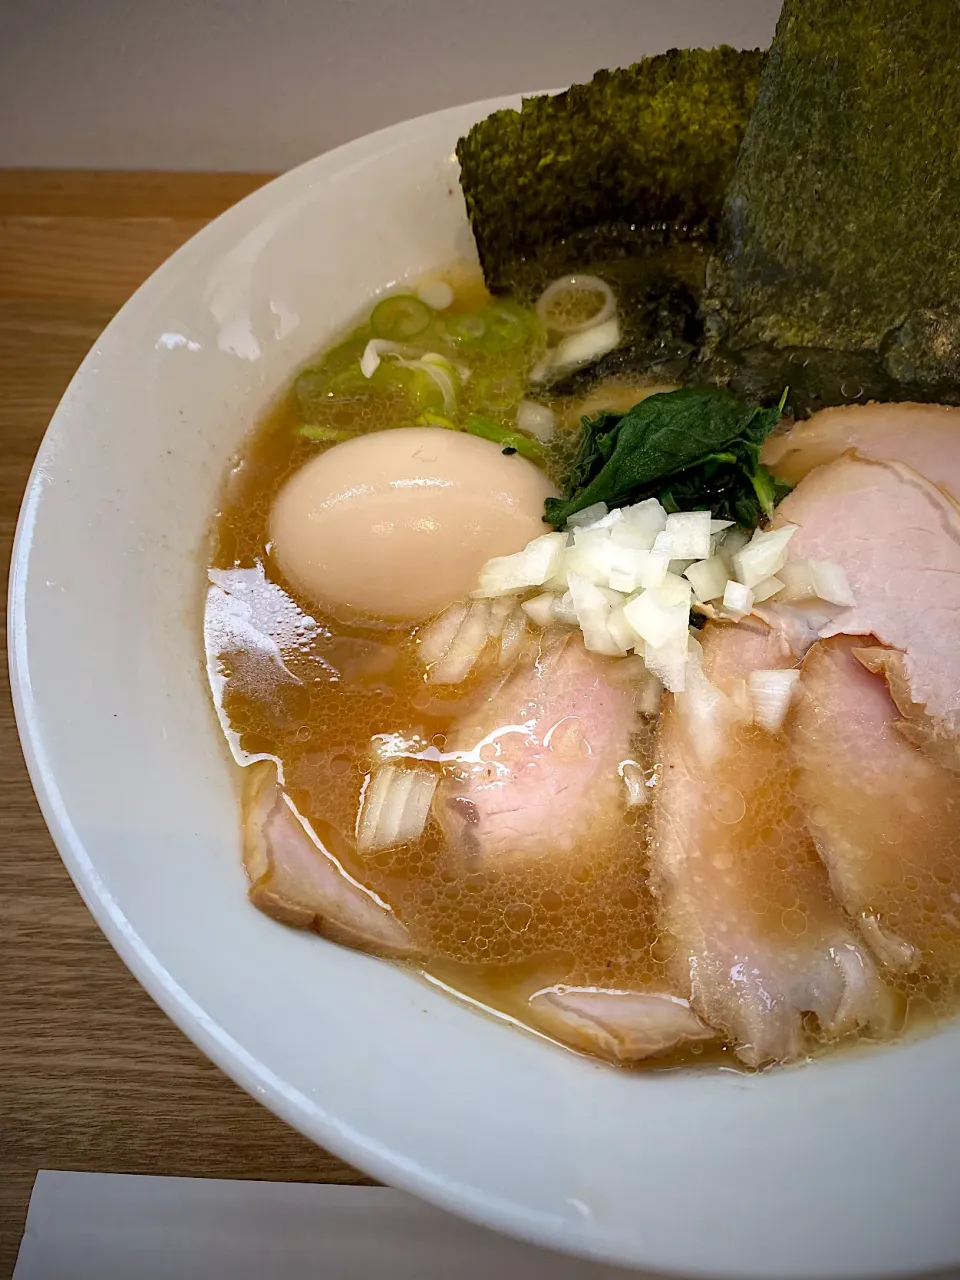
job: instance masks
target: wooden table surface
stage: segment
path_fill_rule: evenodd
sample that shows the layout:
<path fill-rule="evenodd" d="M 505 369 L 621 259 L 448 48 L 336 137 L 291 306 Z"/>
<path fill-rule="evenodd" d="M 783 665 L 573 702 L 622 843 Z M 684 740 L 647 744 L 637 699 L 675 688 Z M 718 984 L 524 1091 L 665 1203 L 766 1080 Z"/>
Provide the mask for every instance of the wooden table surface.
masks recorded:
<path fill-rule="evenodd" d="M 12 1273 L 33 1178 L 40 1167 L 118 1172 L 354 1183 L 367 1180 L 290 1129 L 221 1074 L 162 1013 L 123 966 L 85 908 L 57 855 L 32 794 L 15 730 L 4 661 L 0 715 L 0 1280 Z M 266 180 L 266 175 L 51 172 L 0 170 L 0 560 L 6 573 L 21 496 L 45 427 L 74 371 L 108 320 L 150 272 L 204 223 Z"/>

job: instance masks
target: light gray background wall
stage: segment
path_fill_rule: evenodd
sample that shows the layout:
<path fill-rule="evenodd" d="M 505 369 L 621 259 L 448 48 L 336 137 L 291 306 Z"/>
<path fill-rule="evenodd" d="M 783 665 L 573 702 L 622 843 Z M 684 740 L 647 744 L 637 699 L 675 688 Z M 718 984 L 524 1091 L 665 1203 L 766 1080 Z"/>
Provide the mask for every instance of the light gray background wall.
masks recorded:
<path fill-rule="evenodd" d="M 0 0 L 0 166 L 236 169 L 281 169 L 378 127 L 451 104 L 519 90 L 556 87 L 675 45 L 728 43 L 743 46 L 769 43 L 781 0 Z"/>

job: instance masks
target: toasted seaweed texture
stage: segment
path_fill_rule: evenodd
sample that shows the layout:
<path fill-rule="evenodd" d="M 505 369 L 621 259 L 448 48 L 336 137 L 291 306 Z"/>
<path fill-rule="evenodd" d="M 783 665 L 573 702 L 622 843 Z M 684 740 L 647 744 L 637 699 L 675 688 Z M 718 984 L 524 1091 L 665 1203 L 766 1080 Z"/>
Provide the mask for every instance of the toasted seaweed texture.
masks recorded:
<path fill-rule="evenodd" d="M 499 111 L 476 125 L 457 145 L 463 192 L 488 287 L 526 292 L 548 272 L 540 260 L 545 254 L 555 265 L 564 259 L 558 246 L 576 247 L 580 265 L 604 257 L 603 247 L 592 251 L 592 240 L 633 239 L 643 251 L 651 240 L 660 241 L 673 228 L 679 236 L 713 238 L 758 83 L 763 53 L 722 47 L 710 50 L 673 50 L 619 70 L 598 72 L 588 84 L 576 85 L 556 96 L 525 99 L 520 111 Z"/>
<path fill-rule="evenodd" d="M 761 401 L 791 384 L 791 407 L 801 412 L 861 398 L 960 400 L 960 2 L 949 0 L 786 0 L 724 207 L 718 251 L 708 267 L 704 303 L 708 351 L 700 372 Z"/>

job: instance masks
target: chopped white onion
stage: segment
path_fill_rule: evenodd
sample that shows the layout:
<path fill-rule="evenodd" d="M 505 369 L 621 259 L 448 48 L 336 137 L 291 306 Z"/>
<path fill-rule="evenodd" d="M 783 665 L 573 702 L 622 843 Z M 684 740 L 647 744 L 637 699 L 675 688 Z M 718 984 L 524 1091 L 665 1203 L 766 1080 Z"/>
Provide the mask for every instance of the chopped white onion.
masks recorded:
<path fill-rule="evenodd" d="M 614 546 L 610 539 L 608 530 L 578 529 L 574 531 L 574 545 L 565 551 L 562 563 L 562 570 L 567 576 L 567 580 L 573 573 L 583 577 L 598 586 L 608 584 L 610 572 L 618 568 L 614 560 Z"/>
<path fill-rule="evenodd" d="M 578 625 L 576 612 L 570 591 L 566 590 L 554 606 L 554 622 L 574 626 Z"/>
<path fill-rule="evenodd" d="M 817 597 L 827 603 L 835 604 L 845 607 L 856 606 L 856 598 L 851 589 L 844 570 L 838 563 L 828 560 L 809 560 L 813 584 Z"/>
<path fill-rule="evenodd" d="M 656 535 L 652 547 L 652 551 L 658 554 L 664 555 L 668 561 L 674 557 L 673 552 L 673 537 L 665 530 Z"/>
<path fill-rule="evenodd" d="M 426 826 L 434 794 L 439 781 L 439 776 L 435 771 L 418 768 L 410 771 L 415 775 L 402 814 L 398 835 L 399 843 L 408 843 L 420 838 Z"/>
<path fill-rule="evenodd" d="M 662 582 L 667 569 L 666 556 L 644 550 L 636 550 L 614 542 L 611 529 L 592 527 L 574 531 L 574 546 L 565 553 L 563 568 L 567 573 L 576 572 L 598 585 L 610 587 L 627 595 L 640 588 L 655 587 Z"/>
<path fill-rule="evenodd" d="M 637 549 L 652 549 L 656 535 L 666 528 L 667 513 L 657 499 L 651 498 L 621 509 L 621 520 L 618 531 L 620 536 L 626 535 L 627 531 L 649 538 L 649 542 L 637 546 Z"/>
<path fill-rule="evenodd" d="M 656 590 L 664 604 L 675 605 L 683 604 L 689 612 L 690 605 L 692 600 L 692 586 L 684 578 L 667 571 Z"/>
<path fill-rule="evenodd" d="M 718 554 L 691 565 L 684 571 L 684 575 L 692 585 L 697 602 L 702 603 L 723 597 L 728 577 L 728 566 Z"/>
<path fill-rule="evenodd" d="M 508 666 L 518 654 L 526 636 L 527 622 L 525 613 L 520 609 L 515 609 L 506 620 L 503 626 L 500 642 L 500 648 L 499 661 L 501 666 Z"/>
<path fill-rule="evenodd" d="M 518 407 L 516 422 L 519 429 L 530 434 L 545 443 L 550 441 L 555 433 L 555 414 L 549 407 L 530 400 L 523 400 Z"/>
<path fill-rule="evenodd" d="M 622 547 L 611 541 L 610 552 L 611 565 L 609 586 L 615 589 L 623 591 L 628 594 L 638 589 L 645 579 L 652 576 L 658 586 L 662 576 L 660 569 L 661 557 L 651 562 L 652 552 Z M 619 588 L 613 580 L 614 574 L 630 584 Z"/>
<path fill-rule="evenodd" d="M 635 591 L 638 585 L 635 577 L 632 573 L 615 570 L 611 570 L 608 578 L 609 586 L 618 592 L 627 595 Z"/>
<path fill-rule="evenodd" d="M 586 578 L 576 573 L 570 573 L 569 578 L 570 595 L 579 625 L 583 633 L 585 648 L 591 651 L 618 657 L 626 651 L 614 639 L 609 631 L 608 622 L 611 612 L 611 604 L 600 588 Z"/>
<path fill-rule="evenodd" d="M 754 721 L 768 732 L 775 733 L 780 730 L 795 695 L 799 690 L 800 670 L 763 669 L 751 672 L 746 679 L 751 699 Z"/>
<path fill-rule="evenodd" d="M 611 541 L 611 533 L 610 529 L 597 523 L 574 528 L 572 532 L 573 546 L 585 548 L 607 546 Z"/>
<path fill-rule="evenodd" d="M 638 585 L 645 590 L 656 589 L 661 585 L 667 575 L 669 559 L 667 555 L 652 550 L 645 557 L 639 579 Z"/>
<path fill-rule="evenodd" d="M 685 686 L 689 637 L 687 629 L 664 645 L 658 647 L 646 642 L 644 646 L 644 661 L 648 668 L 660 681 L 665 688 L 674 693 L 683 692 Z"/>
<path fill-rule="evenodd" d="M 559 333 L 572 334 L 598 326 L 614 314 L 616 307 L 616 299 L 610 286 L 596 275 L 576 274 L 559 277 L 547 286 L 536 303 L 536 311 L 544 327 Z M 561 294 L 574 291 L 597 293 L 601 294 L 601 302 L 596 312 L 584 321 L 559 324 L 550 320 L 550 305 Z"/>
<path fill-rule="evenodd" d="M 381 363 L 381 359 L 384 354 L 401 355 L 407 350 L 394 342 L 386 339 L 372 338 L 368 342 L 360 359 L 360 368 L 363 375 L 367 379 L 371 378 Z"/>
<path fill-rule="evenodd" d="M 443 398 L 444 411 L 448 414 L 455 414 L 457 406 L 457 390 L 453 375 L 453 367 L 446 358 L 436 353 L 426 353 L 418 361 L 408 362 L 401 359 L 397 362 L 411 368 L 418 366 L 427 374 L 439 389 Z"/>
<path fill-rule="evenodd" d="M 750 721 L 750 713 L 707 678 L 702 668 L 702 650 L 698 641 L 691 639 L 682 695 L 677 698 L 676 707 L 682 731 L 688 747 L 703 767 L 709 769 L 714 767 L 728 746 L 732 729 Z"/>
<path fill-rule="evenodd" d="M 461 682 L 472 670 L 489 638 L 490 628 L 490 606 L 488 600 L 480 599 L 472 602 L 450 646 L 443 656 L 428 668 L 427 680 L 436 684 L 455 684 Z"/>
<path fill-rule="evenodd" d="M 665 687 L 675 692 L 684 689 L 688 647 L 689 610 L 694 602 L 709 615 L 739 622 L 757 604 L 783 592 L 785 580 L 772 571 L 786 562 L 786 547 L 796 525 L 748 536 L 730 521 L 714 521 L 709 512 L 666 513 L 656 498 L 632 505 L 611 510 L 600 501 L 570 518 L 567 532 L 544 534 L 513 555 L 493 558 L 484 565 L 472 596 L 475 603 L 494 602 L 482 619 L 486 630 L 481 641 L 478 617 L 459 603 L 433 622 L 420 641 L 425 662 L 434 659 L 429 678 L 453 683 L 471 669 L 486 639 L 501 639 L 501 661 L 508 662 L 521 646 L 528 619 L 544 631 L 557 624 L 581 627 L 587 650 L 619 657 L 633 649 Z M 822 589 L 838 599 L 853 600 L 841 568 L 831 562 L 818 562 Z M 803 562 L 804 592 L 813 593 L 810 562 Z M 711 549 L 715 552 L 694 560 L 675 552 Z M 519 603 L 517 597 L 538 586 L 541 593 Z"/>
<path fill-rule="evenodd" d="M 567 521 L 566 528 L 570 530 L 589 527 L 597 520 L 607 515 L 609 510 L 606 503 L 602 501 L 591 505 L 570 516 Z"/>
<path fill-rule="evenodd" d="M 787 560 L 776 576 L 782 581 L 783 585 L 779 594 L 778 603 L 787 604 L 802 604 L 808 602 L 815 602 L 817 598 L 813 582 L 810 560 L 806 559 Z"/>
<path fill-rule="evenodd" d="M 657 650 L 672 643 L 676 645 L 680 636 L 686 636 L 689 618 L 689 605 L 683 601 L 671 603 L 663 598 L 658 590 L 648 590 L 626 602 L 624 612 L 627 622 L 644 642 Z"/>
<path fill-rule="evenodd" d="M 711 516 L 709 511 L 691 511 L 668 514 L 664 533 L 671 539 L 672 558 L 698 560 L 709 558 L 711 551 Z"/>
<path fill-rule="evenodd" d="M 396 768 L 383 800 L 374 837 L 374 848 L 390 847 L 403 841 L 404 813 L 413 788 L 416 776 L 416 770 Z"/>
<path fill-rule="evenodd" d="M 529 379 L 530 383 L 537 384 L 545 381 L 551 372 L 552 366 L 551 353 L 546 353 L 530 368 Z"/>
<path fill-rule="evenodd" d="M 624 508 L 616 508 L 607 512 L 607 514 L 595 520 L 590 527 L 596 529 L 605 529 L 612 530 L 614 526 L 620 522 L 623 517 L 624 512 Z"/>
<path fill-rule="evenodd" d="M 638 763 L 631 760 L 620 762 L 618 770 L 620 776 L 624 782 L 626 794 L 626 804 L 628 808 L 643 807 L 649 802 L 652 792 L 648 786 L 644 771 Z"/>
<path fill-rule="evenodd" d="M 749 543 L 751 535 L 742 527 L 734 525 L 728 529 L 722 532 L 714 539 L 715 545 L 715 554 L 721 557 L 727 564 L 732 573 L 732 556 Z"/>
<path fill-rule="evenodd" d="M 362 852 L 375 847 L 379 820 L 386 798 L 394 781 L 401 771 L 396 765 L 387 764 L 373 772 L 362 791 L 357 820 L 356 835 L 357 849 Z"/>
<path fill-rule="evenodd" d="M 753 601 L 754 605 L 761 603 L 776 595 L 783 589 L 784 583 L 781 577 L 771 576 L 760 581 L 753 589 Z"/>
<path fill-rule="evenodd" d="M 417 288 L 416 293 L 420 300 L 437 312 L 447 309 L 454 300 L 455 294 L 453 288 L 445 281 L 439 280 L 425 282 Z"/>
<path fill-rule="evenodd" d="M 627 653 L 637 645 L 639 638 L 627 620 L 624 611 L 623 604 L 612 606 L 607 622 L 607 628 L 610 636 L 620 652 Z"/>
<path fill-rule="evenodd" d="M 753 606 L 754 598 L 752 590 L 741 583 L 728 579 L 723 595 L 722 603 L 725 610 L 737 620 L 743 617 L 750 612 Z"/>
<path fill-rule="evenodd" d="M 450 648 L 469 610 L 469 605 L 462 602 L 456 602 L 431 622 L 420 636 L 418 649 L 420 660 L 424 665 L 429 665 L 438 661 Z"/>
<path fill-rule="evenodd" d="M 404 768 L 395 764 L 384 764 L 373 773 L 364 791 L 358 815 L 356 835 L 359 852 L 373 852 L 417 839 L 424 830 L 439 776 L 436 772 L 422 767 Z"/>
<path fill-rule="evenodd" d="M 476 597 L 489 597 L 516 593 L 535 586 L 541 586 L 558 571 L 567 541 L 567 535 L 563 533 L 544 534 L 533 540 L 521 551 L 509 556 L 491 558 L 482 566 L 476 590 L 472 594 Z"/>
<path fill-rule="evenodd" d="M 749 543 L 734 554 L 732 558 L 733 569 L 737 580 L 742 584 L 751 588 L 764 579 L 777 574 L 787 561 L 787 544 L 797 529 L 797 525 L 785 525 L 779 529 L 764 533 L 757 530 Z"/>
<path fill-rule="evenodd" d="M 600 323 L 566 337 L 557 345 L 552 354 L 552 368 L 556 371 L 566 371 L 593 362 L 618 346 L 621 336 L 619 322 L 615 316 Z"/>
<path fill-rule="evenodd" d="M 503 631 L 506 621 L 518 609 L 518 602 L 515 596 L 501 596 L 491 600 L 489 611 L 488 633 L 489 639 L 498 639 Z"/>
<path fill-rule="evenodd" d="M 842 567 L 833 561 L 805 559 L 787 561 L 777 575 L 783 580 L 783 587 L 778 596 L 778 603 L 791 604 L 814 604 L 820 601 L 841 607 L 850 607 L 857 603 Z"/>
<path fill-rule="evenodd" d="M 555 620 L 555 607 L 559 599 L 558 594 L 551 592 L 546 592 L 523 602 L 521 606 L 524 613 L 538 626 L 545 628 L 551 625 Z"/>

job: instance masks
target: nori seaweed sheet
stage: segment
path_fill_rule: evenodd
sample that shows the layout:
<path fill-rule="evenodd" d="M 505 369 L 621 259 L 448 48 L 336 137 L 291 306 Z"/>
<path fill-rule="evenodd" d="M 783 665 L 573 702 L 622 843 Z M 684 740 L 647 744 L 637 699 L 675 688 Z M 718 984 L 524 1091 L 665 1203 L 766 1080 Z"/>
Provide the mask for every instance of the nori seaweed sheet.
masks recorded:
<path fill-rule="evenodd" d="M 499 111 L 479 123 L 457 144 L 462 186 L 486 281 L 491 290 L 528 291 L 548 274 L 542 254 L 563 270 L 570 261 L 597 261 L 605 253 L 595 240 L 631 241 L 642 253 L 672 232 L 690 238 L 713 237 L 747 119 L 756 94 L 763 53 L 722 47 L 711 50 L 671 50 L 624 69 L 598 72 L 588 84 L 574 86 L 559 95 L 524 99 L 521 111 Z"/>
<path fill-rule="evenodd" d="M 705 306 L 709 354 L 699 373 L 758 400 L 776 396 L 789 382 L 793 409 L 802 412 L 862 398 L 960 400 L 960 1 L 951 0 L 786 0 L 725 204 L 718 253 L 709 266 Z"/>

